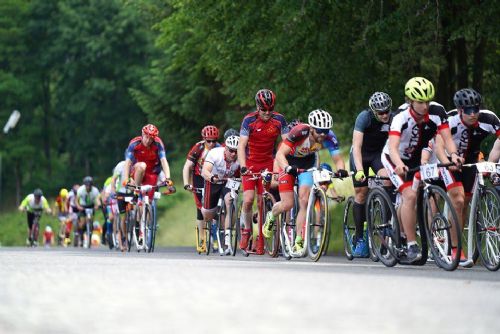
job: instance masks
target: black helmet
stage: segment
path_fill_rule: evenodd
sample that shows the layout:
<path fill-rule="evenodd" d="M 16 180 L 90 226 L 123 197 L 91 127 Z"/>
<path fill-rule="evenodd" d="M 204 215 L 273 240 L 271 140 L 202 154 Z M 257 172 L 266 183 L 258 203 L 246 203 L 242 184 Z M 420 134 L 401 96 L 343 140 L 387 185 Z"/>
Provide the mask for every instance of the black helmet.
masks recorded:
<path fill-rule="evenodd" d="M 482 100 L 481 96 L 478 92 L 473 89 L 469 88 L 464 88 L 466 89 L 461 89 L 456 92 L 453 99 L 454 103 L 457 108 L 472 107 L 479 107 L 481 104 Z"/>
<path fill-rule="evenodd" d="M 392 100 L 388 94 L 383 92 L 376 92 L 370 97 L 369 102 L 369 106 L 372 111 L 377 112 L 382 112 L 387 110 L 391 108 L 392 104 Z"/>
<path fill-rule="evenodd" d="M 90 176 L 85 176 L 83 180 L 83 184 L 87 186 L 92 186 L 93 184 L 93 178 Z"/>
<path fill-rule="evenodd" d="M 33 195 L 36 197 L 42 197 L 43 195 L 43 193 L 41 189 L 38 188 L 33 191 Z"/>
<path fill-rule="evenodd" d="M 259 110 L 266 110 L 264 111 L 270 110 L 274 110 L 275 100 L 276 98 L 275 93 L 268 89 L 262 89 L 257 92 L 255 97 L 256 105 Z"/>
<path fill-rule="evenodd" d="M 226 130 L 224 134 L 224 142 L 228 137 L 233 136 L 239 136 L 239 132 L 236 130 L 232 128 L 231 128 L 227 130 Z"/>

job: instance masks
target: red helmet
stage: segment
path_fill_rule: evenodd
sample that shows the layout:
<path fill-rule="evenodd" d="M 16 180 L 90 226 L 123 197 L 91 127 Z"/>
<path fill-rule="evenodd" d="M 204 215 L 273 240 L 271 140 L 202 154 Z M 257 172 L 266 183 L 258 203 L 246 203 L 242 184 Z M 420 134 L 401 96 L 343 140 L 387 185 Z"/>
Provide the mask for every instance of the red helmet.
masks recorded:
<path fill-rule="evenodd" d="M 218 139 L 219 135 L 219 131 L 217 127 L 212 125 L 208 125 L 204 127 L 201 132 L 202 137 L 206 139 L 210 139 L 214 140 Z"/>
<path fill-rule="evenodd" d="M 257 107 L 260 110 L 274 110 L 275 100 L 276 98 L 275 93 L 268 89 L 260 89 L 256 94 L 255 99 Z"/>
<path fill-rule="evenodd" d="M 142 133 L 152 137 L 156 137 L 159 135 L 159 131 L 155 125 L 151 124 L 146 124 L 142 129 Z"/>

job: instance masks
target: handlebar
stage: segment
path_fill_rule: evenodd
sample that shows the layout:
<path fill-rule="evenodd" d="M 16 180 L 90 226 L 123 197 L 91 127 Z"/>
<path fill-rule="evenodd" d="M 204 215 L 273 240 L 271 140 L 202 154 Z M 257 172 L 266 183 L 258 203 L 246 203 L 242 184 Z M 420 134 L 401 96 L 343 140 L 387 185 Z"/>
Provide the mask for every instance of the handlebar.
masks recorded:
<path fill-rule="evenodd" d="M 439 168 L 443 168 L 441 167 L 447 168 L 453 166 L 457 166 L 452 162 L 450 163 L 438 163 L 437 166 Z M 408 169 L 407 172 L 408 173 L 414 173 L 420 171 L 420 168 L 425 165 L 419 165 L 419 166 L 412 168 Z"/>

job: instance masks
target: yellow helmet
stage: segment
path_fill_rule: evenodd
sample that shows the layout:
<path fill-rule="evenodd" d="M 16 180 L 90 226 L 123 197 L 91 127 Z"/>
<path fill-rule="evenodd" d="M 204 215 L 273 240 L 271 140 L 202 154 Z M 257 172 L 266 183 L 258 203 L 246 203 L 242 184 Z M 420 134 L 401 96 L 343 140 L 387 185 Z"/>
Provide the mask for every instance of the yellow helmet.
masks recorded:
<path fill-rule="evenodd" d="M 414 101 L 422 102 L 426 102 L 430 101 L 434 98 L 435 92 L 433 84 L 425 78 L 421 77 L 413 77 L 406 83 L 405 88 L 405 96 L 410 99 Z"/>
<path fill-rule="evenodd" d="M 59 195 L 61 196 L 59 197 L 66 198 L 68 195 L 68 190 L 66 188 L 62 188 L 60 191 Z"/>

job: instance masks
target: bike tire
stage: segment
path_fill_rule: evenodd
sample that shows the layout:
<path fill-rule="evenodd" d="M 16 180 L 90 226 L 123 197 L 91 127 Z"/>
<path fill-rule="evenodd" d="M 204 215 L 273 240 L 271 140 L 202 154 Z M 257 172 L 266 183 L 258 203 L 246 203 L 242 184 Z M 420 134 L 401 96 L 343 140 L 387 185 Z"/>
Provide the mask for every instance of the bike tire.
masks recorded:
<path fill-rule="evenodd" d="M 150 252 L 154 252 L 155 250 L 155 246 L 156 238 L 158 231 L 158 227 L 156 211 L 156 205 L 153 205 L 151 206 L 152 210 L 152 222 L 153 220 L 152 227 L 152 235 Z"/>
<path fill-rule="evenodd" d="M 351 262 L 354 258 L 353 253 L 354 250 L 353 247 L 353 243 L 352 241 L 354 236 L 355 230 L 355 226 L 353 213 L 354 197 L 350 196 L 347 201 L 344 209 L 343 222 L 343 235 L 344 253 L 347 259 Z"/>
<path fill-rule="evenodd" d="M 290 221 L 289 216 L 291 213 L 289 210 L 288 212 L 284 212 L 279 216 L 280 236 L 280 242 L 282 254 L 286 260 L 290 260 L 292 257 L 291 253 L 295 236 L 295 231 L 294 226 L 291 225 L 289 221 Z"/>
<path fill-rule="evenodd" d="M 366 216 L 368 224 L 368 230 L 371 240 L 374 252 L 382 263 L 388 267 L 393 267 L 398 261 L 396 248 L 400 243 L 399 237 L 400 231 L 396 211 L 389 197 L 384 188 L 378 187 L 374 187 L 369 193 L 366 202 Z M 390 218 L 387 214 L 390 213 Z"/>
<path fill-rule="evenodd" d="M 426 232 L 426 237 L 435 263 L 439 267 L 447 271 L 452 271 L 457 268 L 460 260 L 461 248 L 461 237 L 460 226 L 458 221 L 458 217 L 452 203 L 447 194 L 443 189 L 437 186 L 430 185 L 425 192 L 423 200 L 423 212 L 424 228 Z M 452 257 L 452 242 L 453 234 L 458 242 L 456 252 L 455 258 Z"/>
<path fill-rule="evenodd" d="M 211 226 L 212 222 L 211 221 L 209 222 L 205 222 L 205 231 L 204 229 L 206 244 L 206 253 L 207 257 L 210 253 L 211 251 Z"/>
<path fill-rule="evenodd" d="M 271 238 L 265 238 L 265 248 L 269 256 L 273 257 L 277 257 L 279 254 L 280 240 L 280 236 L 279 219 L 275 219 L 272 230 L 273 232 Z M 275 203 L 274 195 L 267 193 L 263 196 L 263 206 L 262 219 L 266 219 L 264 218 L 267 217 L 267 213 L 272 211 L 272 209 Z"/>
<path fill-rule="evenodd" d="M 147 248 L 145 251 L 150 254 L 152 247 L 152 235 L 154 227 L 153 226 L 154 223 L 151 204 L 145 204 L 142 210 L 146 210 L 144 215 L 145 223 L 145 238 L 144 242 L 146 243 Z"/>
<path fill-rule="evenodd" d="M 426 229 L 425 224 L 423 216 L 423 198 L 424 196 L 421 188 L 417 195 L 417 214 L 416 237 L 416 241 L 419 246 L 421 250 L 421 259 L 416 261 L 412 263 L 412 265 L 421 266 L 425 265 L 427 261 L 429 252 L 428 239 L 427 240 Z"/>
<path fill-rule="evenodd" d="M 227 246 L 226 244 L 225 246 L 225 219 L 226 215 L 223 208 L 219 208 L 219 212 L 220 211 L 217 215 L 216 220 L 216 233 L 218 245 L 218 250 L 220 256 L 224 255 L 224 251 Z M 223 202 L 222 205 L 225 205 L 225 202 Z"/>
<path fill-rule="evenodd" d="M 322 188 L 313 189 L 312 200 L 308 204 L 306 220 L 306 235 L 307 249 L 309 257 L 312 261 L 316 262 L 320 259 L 327 237 L 329 224 L 328 203 L 328 199 L 325 192 Z"/>
<path fill-rule="evenodd" d="M 237 203 L 236 201 L 233 201 L 229 208 L 230 231 L 230 235 L 231 245 L 230 243 L 231 251 L 231 255 L 234 256 L 236 255 L 238 244 L 240 228 L 240 224 L 238 215 L 237 214 L 238 211 L 236 207 Z"/>
<path fill-rule="evenodd" d="M 485 186 L 481 195 L 479 203 L 479 208 L 473 208 L 479 211 L 478 212 L 475 231 L 476 235 L 476 249 L 477 249 L 483 265 L 490 271 L 497 271 L 500 267 L 500 198 L 498 194 L 495 190 Z"/>

